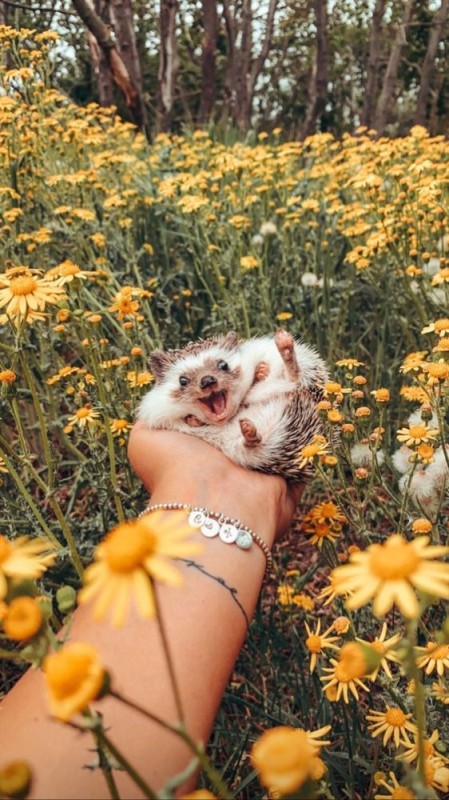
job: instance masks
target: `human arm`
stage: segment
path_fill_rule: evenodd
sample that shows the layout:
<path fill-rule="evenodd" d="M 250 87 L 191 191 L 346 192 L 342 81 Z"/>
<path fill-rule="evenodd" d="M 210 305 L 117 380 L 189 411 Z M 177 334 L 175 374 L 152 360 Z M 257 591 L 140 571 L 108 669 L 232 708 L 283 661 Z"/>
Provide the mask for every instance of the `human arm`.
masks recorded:
<path fill-rule="evenodd" d="M 181 699 L 187 729 L 195 740 L 207 741 L 225 687 L 241 647 L 258 598 L 265 568 L 265 556 L 257 545 L 246 552 L 215 539 L 206 539 L 196 532 L 204 547 L 191 565 L 179 562 L 185 580 L 181 587 L 160 586 L 158 599 Z M 195 437 L 172 432 L 151 431 L 139 422 L 130 434 L 129 455 L 131 464 L 151 494 L 152 504 L 178 502 L 204 506 L 238 519 L 260 535 L 270 548 L 277 535 L 287 528 L 301 490 L 288 488 L 282 479 L 244 470 L 229 461 L 221 452 Z M 102 773 L 83 768 L 94 759 L 91 738 L 50 719 L 41 672 L 29 671 L 4 700 L 1 713 L 0 744 L 3 760 L 24 759 L 31 764 L 35 778 L 31 797 L 39 798 L 102 798 L 108 796 Z M 89 642 L 96 647 L 113 678 L 113 685 L 125 696 L 172 723 L 179 721 L 160 630 L 155 620 L 147 622 L 132 614 L 123 629 L 116 630 L 107 622 L 94 622 L 89 605 L 76 611 L 70 639 Z M 112 698 L 105 698 L 99 705 L 113 742 L 156 790 L 187 765 L 192 755 L 179 739 Z M 117 782 L 122 797 L 142 797 L 124 773 L 118 773 Z"/>

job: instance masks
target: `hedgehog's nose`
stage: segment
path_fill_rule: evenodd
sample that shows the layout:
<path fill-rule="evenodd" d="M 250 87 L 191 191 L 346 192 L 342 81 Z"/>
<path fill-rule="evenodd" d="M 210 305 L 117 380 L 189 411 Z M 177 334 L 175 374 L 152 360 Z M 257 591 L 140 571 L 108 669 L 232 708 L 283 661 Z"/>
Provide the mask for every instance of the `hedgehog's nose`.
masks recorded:
<path fill-rule="evenodd" d="M 217 381 L 215 377 L 210 375 L 207 375 L 202 377 L 200 383 L 200 388 L 205 389 L 217 383 Z"/>

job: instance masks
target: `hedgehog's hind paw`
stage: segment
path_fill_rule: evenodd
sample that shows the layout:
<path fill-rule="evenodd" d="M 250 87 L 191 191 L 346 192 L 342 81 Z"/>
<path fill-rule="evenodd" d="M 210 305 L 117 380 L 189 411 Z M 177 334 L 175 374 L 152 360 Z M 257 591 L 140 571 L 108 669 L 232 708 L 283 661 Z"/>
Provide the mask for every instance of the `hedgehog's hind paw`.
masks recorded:
<path fill-rule="evenodd" d="M 245 442 L 245 446 L 253 448 L 259 445 L 262 441 L 260 436 L 257 431 L 256 426 L 249 420 L 245 418 L 240 420 L 240 426 Z"/>
<path fill-rule="evenodd" d="M 297 381 L 299 377 L 300 371 L 295 352 L 295 344 L 292 335 L 282 328 L 276 331 L 275 338 L 276 345 L 285 365 L 288 375 L 291 380 Z"/>
<path fill-rule="evenodd" d="M 255 372 L 254 379 L 253 383 L 259 382 L 267 378 L 270 372 L 270 368 L 268 362 L 262 361 L 257 365 Z"/>

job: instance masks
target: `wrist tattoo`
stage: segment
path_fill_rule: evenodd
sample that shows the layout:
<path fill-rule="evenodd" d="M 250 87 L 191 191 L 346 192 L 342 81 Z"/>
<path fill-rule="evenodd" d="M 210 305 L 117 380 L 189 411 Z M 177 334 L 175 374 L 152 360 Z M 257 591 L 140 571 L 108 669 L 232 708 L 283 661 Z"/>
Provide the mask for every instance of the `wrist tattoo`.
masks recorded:
<path fill-rule="evenodd" d="M 248 616 L 238 597 L 238 590 L 234 587 L 230 586 L 222 577 L 212 574 L 201 564 L 192 559 L 178 558 L 178 560 L 182 562 L 188 567 L 195 569 L 203 575 L 219 584 L 228 591 L 233 601 L 239 609 L 244 617 L 247 629 L 249 629 L 250 623 Z"/>

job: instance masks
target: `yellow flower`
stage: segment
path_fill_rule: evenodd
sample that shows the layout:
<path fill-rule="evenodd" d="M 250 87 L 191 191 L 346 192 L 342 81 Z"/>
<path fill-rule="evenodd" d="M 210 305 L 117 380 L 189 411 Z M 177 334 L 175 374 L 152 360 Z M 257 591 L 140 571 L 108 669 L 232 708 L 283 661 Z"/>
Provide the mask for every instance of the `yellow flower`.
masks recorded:
<path fill-rule="evenodd" d="M 309 541 L 320 549 L 322 549 L 325 540 L 332 542 L 334 544 L 339 539 L 341 534 L 339 530 L 333 529 L 326 523 L 317 521 L 312 519 L 309 525 L 305 519 L 304 532 L 310 536 Z"/>
<path fill-rule="evenodd" d="M 244 271 L 257 268 L 259 264 L 259 259 L 253 256 L 249 255 L 248 256 L 244 256 L 240 258 L 240 265 Z"/>
<path fill-rule="evenodd" d="M 366 715 L 366 720 L 371 723 L 368 727 L 373 737 L 383 734 L 383 746 L 385 747 L 392 738 L 396 747 L 399 747 L 401 736 L 404 736 L 406 731 L 414 733 L 418 730 L 415 723 L 409 721 L 413 714 L 405 714 L 400 708 L 386 706 L 385 712 L 377 711 L 371 711 L 371 713 Z"/>
<path fill-rule="evenodd" d="M 54 304 L 58 303 L 66 298 L 63 289 L 30 269 L 24 268 L 13 268 L 0 275 L 0 308 L 5 307 L 5 314 L 0 316 L 0 324 L 5 324 L 10 318 L 17 327 L 24 321 L 31 323 L 36 320 L 41 320 L 45 318 L 43 312 L 47 304 Z"/>
<path fill-rule="evenodd" d="M 380 668 L 383 668 L 389 678 L 393 678 L 388 664 L 388 660 L 397 663 L 399 659 L 395 653 L 389 651 L 401 640 L 401 636 L 398 632 L 388 639 L 385 638 L 387 633 L 387 625 L 385 622 L 382 627 L 380 635 L 372 641 L 367 641 L 357 637 L 356 640 L 369 647 L 373 648 L 381 657 L 379 664 L 373 672 L 368 675 L 371 680 L 375 681 L 379 672 Z"/>
<path fill-rule="evenodd" d="M 26 762 L 16 761 L 7 764 L 0 769 L 0 796 L 10 798 L 24 798 L 28 796 L 29 790 L 31 785 L 32 777 L 31 769 Z"/>
<path fill-rule="evenodd" d="M 318 620 L 316 630 L 312 633 L 306 621 L 304 624 L 308 635 L 305 641 L 306 648 L 311 654 L 310 667 L 310 671 L 312 674 L 316 667 L 318 655 L 322 653 L 324 649 L 329 648 L 334 650 L 338 650 L 338 647 L 333 643 L 338 640 L 339 636 L 329 636 L 330 632 L 334 629 L 332 624 L 324 633 L 320 634 L 321 626 L 321 620 Z"/>
<path fill-rule="evenodd" d="M 0 534 L 0 600 L 7 595 L 7 578 L 30 579 L 39 578 L 49 566 L 52 566 L 56 558 L 56 554 L 49 552 L 51 548 L 50 543 L 41 538 L 29 539 L 25 536 L 10 540 Z"/>
<path fill-rule="evenodd" d="M 335 362 L 336 366 L 340 366 L 345 367 L 350 370 L 351 370 L 358 366 L 364 366 L 363 362 L 361 362 L 353 358 L 344 358 Z"/>
<path fill-rule="evenodd" d="M 95 600 L 93 612 L 95 619 L 103 619 L 107 612 L 111 612 L 113 625 L 119 627 L 124 624 L 131 599 L 134 598 L 138 612 L 145 619 L 153 618 L 156 612 L 153 588 L 153 579 L 175 586 L 182 584 L 182 574 L 170 563 L 169 559 L 189 556 L 201 551 L 200 542 L 185 540 L 193 532 L 188 524 L 185 512 L 167 512 L 155 511 L 137 520 L 122 523 L 112 530 L 95 550 L 95 562 L 85 571 L 85 585 L 78 596 L 81 604 Z"/>
<path fill-rule="evenodd" d="M 17 377 L 16 373 L 12 370 L 6 369 L 8 370 L 4 370 L 0 371 L 0 382 L 7 383 L 14 383 Z"/>
<path fill-rule="evenodd" d="M 8 469 L 7 469 L 4 461 L 0 456 L 0 473 L 8 473 Z M 0 547 L 1 549 L 1 544 Z"/>
<path fill-rule="evenodd" d="M 333 659 L 329 660 L 332 666 L 323 668 L 323 672 L 328 673 L 320 678 L 324 685 L 323 688 L 326 693 L 335 688 L 336 692 L 335 698 L 338 702 L 342 696 L 345 703 L 349 703 L 349 691 L 357 701 L 359 697 L 357 686 L 369 692 L 369 688 L 359 679 L 364 674 L 363 669 L 366 665 L 366 661 L 360 672 L 360 663 L 356 660 L 353 665 L 350 659 L 345 656 L 343 660 L 340 657 L 339 661 Z"/>
<path fill-rule="evenodd" d="M 85 710 L 90 703 L 99 697 L 105 684 L 106 672 L 95 649 L 92 645 L 81 642 L 75 642 L 67 645 L 62 649 L 46 657 L 43 665 L 51 714 L 65 723 L 74 715 Z"/>
<path fill-rule="evenodd" d="M 449 688 L 444 685 L 443 683 L 439 682 L 434 682 L 431 686 L 431 696 L 438 700 L 444 704 L 449 706 Z"/>
<path fill-rule="evenodd" d="M 374 597 L 373 610 L 377 616 L 384 616 L 396 602 L 402 614 L 409 619 L 419 615 L 419 604 L 413 588 L 437 597 L 449 598 L 449 564 L 438 563 L 428 563 L 428 561 L 449 552 L 449 548 L 442 546 L 428 546 L 429 537 L 418 537 L 411 542 L 406 541 L 400 534 L 393 534 L 382 544 L 373 544 L 364 551 L 353 553 L 350 558 L 350 563 L 333 569 L 332 576 L 338 594 L 349 591 L 354 593 L 346 602 L 346 608 L 353 610 L 364 605 Z"/>
<path fill-rule="evenodd" d="M 133 301 L 131 291 L 128 291 L 131 287 L 123 287 L 122 290 L 117 293 L 115 297 L 115 302 L 107 309 L 112 312 L 116 312 L 119 320 L 130 318 L 135 316 L 140 308 L 140 303 L 136 300 Z"/>
<path fill-rule="evenodd" d="M 82 428 L 93 425 L 97 424 L 99 413 L 88 406 L 84 406 L 77 410 L 74 415 L 68 418 L 68 425 L 77 425 Z"/>
<path fill-rule="evenodd" d="M 300 451 L 298 461 L 299 468 L 302 469 L 306 464 L 313 463 L 316 459 L 328 454 L 328 442 L 322 437 L 315 437 L 312 443 L 304 446 Z"/>
<path fill-rule="evenodd" d="M 399 743 L 405 748 L 403 752 L 396 756 L 398 760 L 410 763 L 418 759 L 419 751 L 418 736 L 415 732 L 413 742 L 407 734 L 404 734 L 404 738 Z M 434 757 L 439 758 L 443 763 L 448 763 L 448 759 L 440 754 L 434 747 L 439 738 L 439 734 L 438 730 L 434 730 L 430 737 L 424 739 L 424 751 L 426 759 Z"/>
<path fill-rule="evenodd" d="M 285 321 L 292 318 L 293 314 L 291 312 L 283 311 L 285 312 L 280 312 L 276 315 L 276 319 L 279 321 Z"/>
<path fill-rule="evenodd" d="M 425 390 L 421 387 L 407 386 L 403 386 L 400 390 L 400 395 L 410 402 L 416 402 L 423 403 L 429 400 L 428 395 Z"/>
<path fill-rule="evenodd" d="M 445 335 L 449 330 L 449 318 L 442 318 L 429 324 L 429 325 L 422 329 L 421 333 L 426 333 L 433 332 L 437 333 L 440 337 Z"/>
<path fill-rule="evenodd" d="M 283 606 L 290 605 L 294 604 L 294 591 L 292 587 L 287 584 L 280 584 L 277 588 L 278 602 Z"/>
<path fill-rule="evenodd" d="M 43 615 L 40 607 L 37 601 L 31 597 L 24 596 L 15 598 L 11 601 L 3 618 L 3 625 L 4 633 L 10 638 L 16 641 L 22 641 L 30 638 L 36 635 L 42 627 L 43 619 Z"/>
<path fill-rule="evenodd" d="M 315 604 L 313 598 L 308 595 L 304 593 L 300 593 L 294 595 L 292 599 L 292 603 L 300 608 L 306 611 L 313 611 Z"/>
<path fill-rule="evenodd" d="M 424 423 L 420 423 L 409 426 L 409 428 L 401 428 L 397 433 L 397 439 L 408 447 L 418 446 L 422 443 L 428 443 L 430 439 L 435 439 L 438 437 L 439 433 L 438 429 L 428 429 Z"/>
<path fill-rule="evenodd" d="M 326 501 L 313 507 L 310 513 L 311 518 L 319 523 L 327 523 L 333 526 L 334 529 L 341 530 L 342 524 L 346 523 L 347 521 L 346 517 L 340 512 L 336 504 L 331 501 Z"/>
<path fill-rule="evenodd" d="M 132 371 L 127 372 L 127 380 L 132 388 L 136 388 L 140 386 L 147 385 L 153 381 L 153 376 L 151 372 L 145 371 L 140 372 Z"/>
<path fill-rule="evenodd" d="M 68 259 L 47 271 L 46 276 L 51 278 L 54 283 L 59 286 L 63 286 L 68 283 L 72 282 L 75 278 L 85 280 L 90 275 L 95 275 L 96 273 L 91 273 L 81 270 L 81 268 L 69 259 Z"/>
<path fill-rule="evenodd" d="M 430 640 L 425 647 L 416 648 L 418 653 L 424 653 L 417 659 L 417 666 L 421 669 L 425 669 L 425 673 L 429 676 L 435 669 L 439 677 L 443 677 L 445 668 L 449 668 L 449 644 L 439 644 Z"/>
<path fill-rule="evenodd" d="M 441 757 L 430 757 L 425 760 L 424 768 L 425 770 L 425 780 L 427 785 L 441 792 L 446 793 L 449 791 L 449 771 Z"/>
<path fill-rule="evenodd" d="M 376 793 L 374 796 L 374 800 L 417 800 L 416 796 L 412 790 L 402 784 L 399 784 L 393 772 L 389 773 L 391 785 L 387 783 L 387 781 L 381 778 L 378 782 L 378 785 L 381 786 L 387 790 L 388 794 L 381 793 Z"/>
<path fill-rule="evenodd" d="M 339 616 L 334 620 L 332 628 L 340 635 L 343 635 L 348 632 L 351 625 L 351 622 L 349 618 L 344 616 Z"/>
<path fill-rule="evenodd" d="M 207 789 L 201 788 L 182 796 L 179 800 L 219 800 L 216 796 Z"/>
<path fill-rule="evenodd" d="M 113 419 L 110 423 L 110 427 L 112 432 L 114 436 L 118 436 L 122 435 L 128 431 L 133 425 L 124 419 Z"/>
<path fill-rule="evenodd" d="M 387 403 L 390 399 L 390 393 L 388 389 L 384 388 L 380 388 L 371 392 L 374 397 L 375 401 L 379 403 Z"/>
<path fill-rule="evenodd" d="M 319 745 L 311 742 L 306 731 L 285 726 L 280 726 L 265 732 L 253 746 L 251 754 L 251 761 L 253 766 L 259 774 L 260 781 L 266 788 L 276 790 L 282 795 L 290 795 L 301 787 L 310 777 L 312 759 L 318 755 Z"/>

